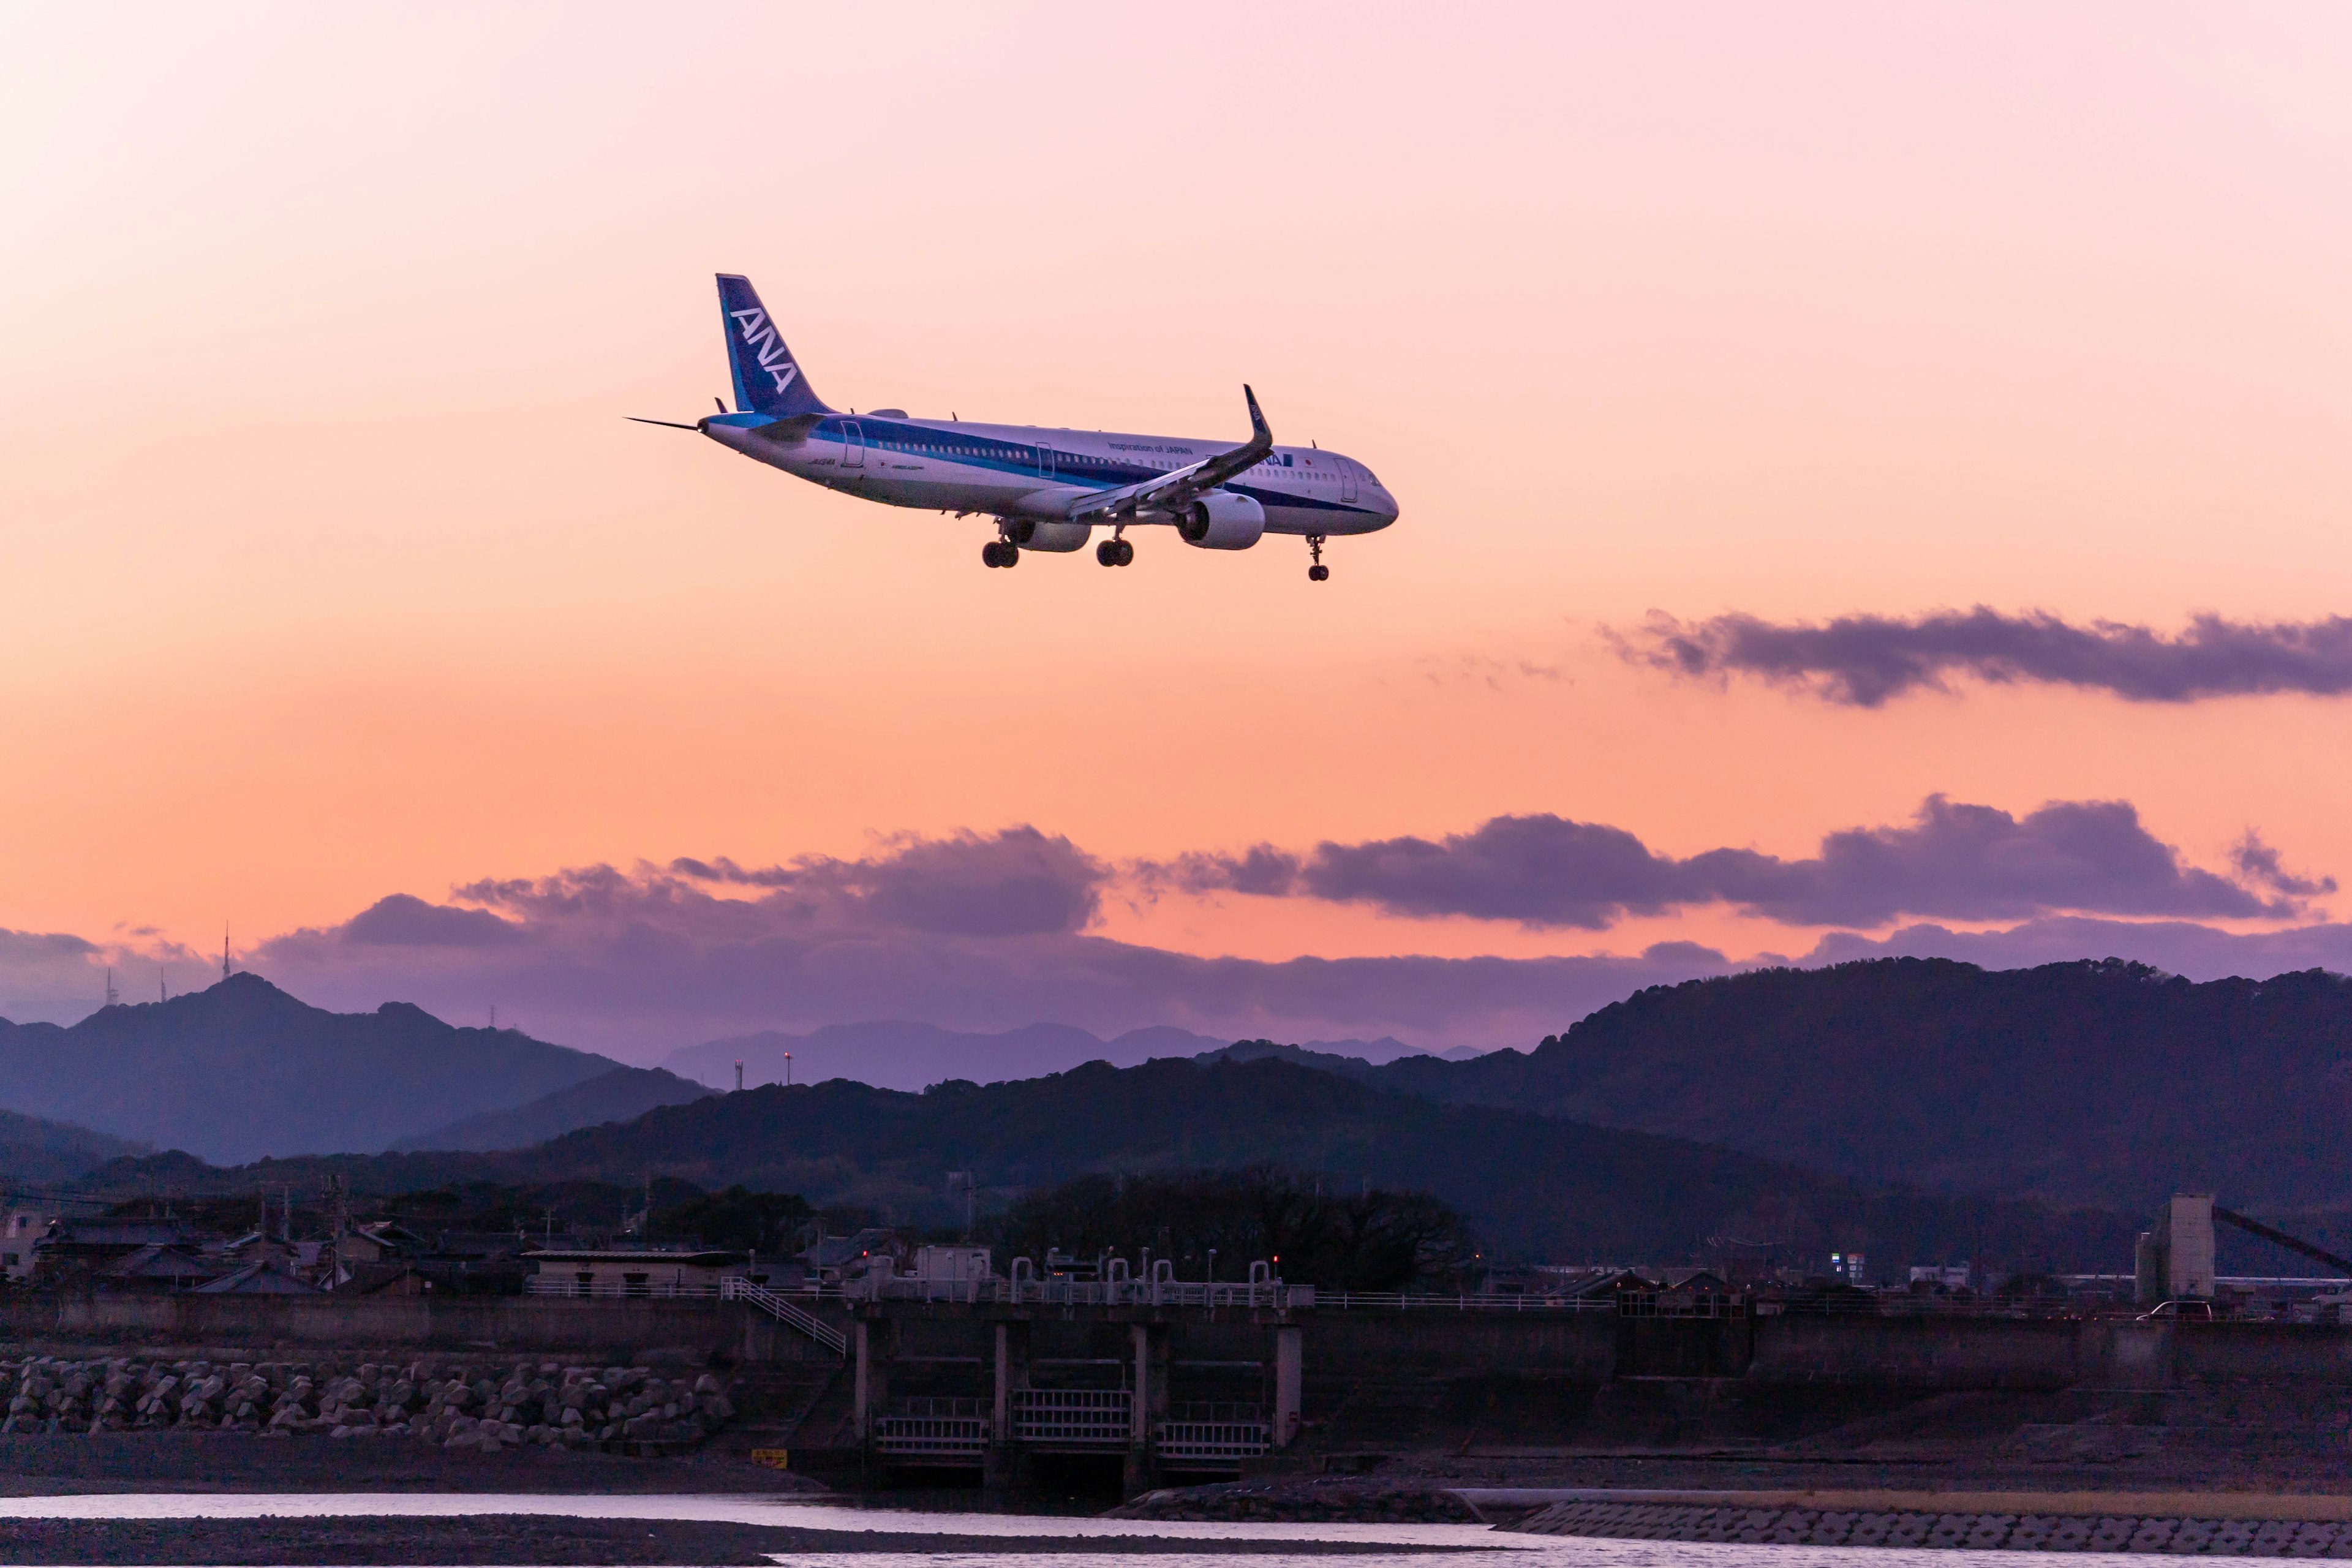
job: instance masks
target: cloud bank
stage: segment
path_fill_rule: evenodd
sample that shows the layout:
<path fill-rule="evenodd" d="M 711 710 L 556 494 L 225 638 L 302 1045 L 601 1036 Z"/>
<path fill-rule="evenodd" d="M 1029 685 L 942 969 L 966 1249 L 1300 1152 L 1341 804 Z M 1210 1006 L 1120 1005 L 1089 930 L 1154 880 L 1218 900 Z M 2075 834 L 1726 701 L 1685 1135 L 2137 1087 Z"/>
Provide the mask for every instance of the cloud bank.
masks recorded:
<path fill-rule="evenodd" d="M 2294 914 L 2335 882 L 2292 870 L 2276 851 L 2251 834 L 2231 851 L 2229 875 L 2189 866 L 2122 802 L 2053 802 L 2022 816 L 1933 796 L 1906 824 L 1835 832 L 1802 858 L 1721 847 L 1682 858 L 1654 852 L 1624 829 L 1542 816 L 1497 818 L 1465 834 L 1181 858 L 1165 865 L 1115 866 L 1037 828 L 890 840 L 861 859 L 809 857 L 762 868 L 714 858 L 470 882 L 438 901 L 395 892 L 336 924 L 287 932 L 239 955 L 240 962 L 316 1005 L 352 1011 L 406 1000 L 462 1024 L 498 1016 L 545 1037 L 648 1063 L 684 1045 L 764 1029 L 895 1018 L 989 1032 L 1050 1020 L 1111 1035 L 1160 1024 L 1220 1036 L 1306 1039 L 1392 1035 L 1424 1047 L 1525 1045 L 1640 988 L 1790 960 L 1767 953 L 1742 963 L 1695 942 L 1664 942 L 1637 952 L 1528 959 L 1402 956 L 1271 962 L 1186 954 L 1091 934 L 1106 900 L 1160 889 L 1366 903 L 1402 916 L 1465 916 L 1583 931 L 1697 902 L 1724 902 L 1794 926 L 1904 924 L 1883 935 L 1832 934 L 1793 962 L 1812 964 L 1887 953 L 1943 954 L 2000 966 L 2079 957 L 2133 957 L 2197 977 L 2352 966 L 2352 927 L 2317 922 L 2244 935 L 2206 921 Z M 145 1000 L 157 962 L 172 961 L 194 985 L 210 965 L 138 931 L 111 945 L 61 934 L 0 932 L 0 1016 L 73 1019 L 96 1006 L 107 963 L 122 965 L 125 994 Z M 2015 922 L 1980 932 L 1942 922 Z"/>
<path fill-rule="evenodd" d="M 1440 1043 L 1521 1043 L 1642 986 L 1729 970 L 1724 954 L 1688 943 L 1663 943 L 1638 954 L 1532 960 L 1424 958 L 1255 960 L 1200 957 L 1085 934 L 1114 872 L 1067 842 L 1023 826 L 996 835 L 901 840 L 865 861 L 807 859 L 764 869 L 697 859 L 626 870 L 598 865 L 541 879 L 480 881 L 457 889 L 447 905 L 394 894 L 340 925 L 289 932 L 248 954 L 251 967 L 321 1005 L 368 1006 L 398 996 L 458 1020 L 478 1019 L 494 1002 L 501 1017 L 541 1036 L 644 1060 L 727 1034 L 868 1019 L 912 1019 L 961 1028 L 997 1031 L 1050 1019 L 1108 1035 L 1160 1023 L 1236 1037 L 1269 1034 L 1292 1038 L 1392 1033 Z"/>
<path fill-rule="evenodd" d="M 1853 828 L 1826 836 L 1814 857 L 1790 860 L 1742 848 L 1716 848 L 1683 859 L 1655 853 L 1627 830 L 1544 815 L 1496 817 L 1467 834 L 1324 845 L 1299 855 L 1262 845 L 1239 857 L 1191 855 L 1140 875 L 1190 892 L 1224 891 L 1361 903 L 1403 917 L 1460 916 L 1516 921 L 1531 928 L 1604 929 L 1621 919 L 1718 902 L 1787 925 L 1878 926 L 1908 914 L 1969 921 L 2019 919 L 2063 910 L 2132 916 L 2289 919 L 2334 883 L 2294 877 L 2282 868 L 2277 852 L 2250 835 L 2234 854 L 2240 880 L 2184 865 L 2180 853 L 2147 832 L 2128 802 L 2052 802 L 2023 816 L 1931 795 L 1906 826 Z"/>
<path fill-rule="evenodd" d="M 2174 637 L 2140 626 L 2102 620 L 2079 626 L 2050 614 L 2005 615 L 1979 605 L 1966 613 L 1943 611 L 1909 619 L 1857 615 L 1821 623 L 1776 623 L 1738 613 L 1690 623 L 1658 615 L 1640 630 L 1612 637 L 1622 656 L 1635 663 L 1699 679 L 1749 674 L 1844 705 L 1872 709 L 1916 689 L 1946 690 L 1953 675 L 2000 684 L 2037 682 L 2099 690 L 2134 701 L 2168 702 L 2285 692 L 2334 697 L 2352 690 L 2352 618 L 2334 616 L 2306 623 L 2243 623 L 2206 614 Z"/>

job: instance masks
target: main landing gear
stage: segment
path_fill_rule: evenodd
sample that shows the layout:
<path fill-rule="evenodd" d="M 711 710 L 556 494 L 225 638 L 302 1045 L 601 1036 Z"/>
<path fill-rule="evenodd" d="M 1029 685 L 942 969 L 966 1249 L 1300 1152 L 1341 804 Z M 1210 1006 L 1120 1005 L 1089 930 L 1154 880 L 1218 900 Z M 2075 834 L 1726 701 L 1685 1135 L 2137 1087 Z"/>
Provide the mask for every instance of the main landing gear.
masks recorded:
<path fill-rule="evenodd" d="M 1307 535 L 1307 539 L 1310 551 L 1311 564 L 1307 575 L 1311 582 L 1324 582 L 1329 578 L 1329 568 L 1322 563 L 1321 557 L 1326 536 L 1320 535 Z"/>
<path fill-rule="evenodd" d="M 992 568 L 1009 568 L 1018 564 L 1020 558 L 1019 548 L 1010 541 L 1001 539 L 986 542 L 982 552 L 983 565 Z"/>
<path fill-rule="evenodd" d="M 1114 538 L 1099 542 L 1096 552 L 1098 563 L 1105 567 L 1123 567 L 1131 563 L 1136 553 L 1132 542 L 1120 538 Z"/>

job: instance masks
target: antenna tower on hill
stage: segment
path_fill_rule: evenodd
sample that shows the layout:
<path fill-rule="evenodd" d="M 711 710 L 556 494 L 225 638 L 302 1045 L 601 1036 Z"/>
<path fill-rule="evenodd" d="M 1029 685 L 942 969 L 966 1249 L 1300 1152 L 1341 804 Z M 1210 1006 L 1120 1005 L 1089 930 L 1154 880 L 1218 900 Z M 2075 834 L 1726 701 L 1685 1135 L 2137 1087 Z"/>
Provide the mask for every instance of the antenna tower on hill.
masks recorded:
<path fill-rule="evenodd" d="M 229 924 L 225 920 L 224 928 L 224 941 L 222 961 L 222 974 L 224 980 L 229 978 L 233 973 L 230 952 L 229 939 Z"/>
<path fill-rule="evenodd" d="M 121 996 L 113 978 L 112 971 L 110 966 L 106 973 L 104 997 L 104 1005 L 110 1008 L 120 1004 Z"/>

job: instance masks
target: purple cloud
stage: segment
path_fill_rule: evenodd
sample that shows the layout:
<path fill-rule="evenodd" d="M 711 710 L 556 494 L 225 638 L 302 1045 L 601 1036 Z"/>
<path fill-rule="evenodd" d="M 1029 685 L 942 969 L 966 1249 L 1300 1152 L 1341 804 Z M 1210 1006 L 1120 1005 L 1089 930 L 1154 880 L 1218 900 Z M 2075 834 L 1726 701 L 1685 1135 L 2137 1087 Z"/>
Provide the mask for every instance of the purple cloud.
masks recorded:
<path fill-rule="evenodd" d="M 769 889 L 794 895 L 808 914 L 949 935 L 987 936 L 1079 931 L 1092 923 L 1111 869 L 1062 837 L 1046 835 L 1026 825 L 984 836 L 964 833 L 939 839 L 908 836 L 892 841 L 889 853 L 853 861 L 806 856 L 783 866 L 747 869 L 724 858 L 710 862 L 683 858 L 671 862 L 670 873 L 699 881 Z"/>
<path fill-rule="evenodd" d="M 470 947 L 516 940 L 518 933 L 513 925 L 485 910 L 434 905 L 407 893 L 386 896 L 340 928 L 344 941 L 352 944 L 400 947 Z"/>
<path fill-rule="evenodd" d="M 1622 654 L 1632 662 L 1696 679 L 1749 674 L 1814 693 L 1834 703 L 1872 709 L 1915 689 L 1948 690 L 1947 678 L 1960 674 L 1995 684 L 2038 682 L 2103 690 L 2134 701 L 2188 702 L 2208 698 L 2290 692 L 2335 697 L 2352 690 L 2352 618 L 2336 616 L 2306 623 L 2240 623 L 2210 614 L 2194 617 L 2186 630 L 2171 637 L 2142 626 L 2100 620 L 2079 626 L 2042 611 L 2011 616 L 1980 605 L 1966 613 L 1944 611 L 1910 618 L 1852 615 L 1823 623 L 1776 623 L 1738 613 L 1687 624 L 1659 614 L 1639 631 L 1612 636 Z"/>
<path fill-rule="evenodd" d="M 1813 858 L 1790 860 L 1742 848 L 1718 848 L 1681 859 L 1654 853 L 1626 830 L 1546 815 L 1496 817 L 1470 832 L 1433 840 L 1409 837 L 1354 844 L 1325 843 L 1300 856 L 1261 845 L 1240 858 L 1194 854 L 1139 874 L 1192 892 L 1221 890 L 1370 904 L 1393 915 L 1510 920 L 1533 928 L 1602 929 L 1623 918 L 1716 902 L 1787 924 L 1877 926 L 1906 914 L 1972 921 L 2017 919 L 2065 910 L 2132 916 L 2284 919 L 2301 911 L 2300 900 L 2335 886 L 2285 875 L 2275 852 L 2250 835 L 2234 855 L 2246 884 L 2184 865 L 2179 851 L 2148 834 L 2127 802 L 2053 802 L 2019 818 L 1995 808 L 1931 795 L 1908 825 L 1831 833 Z"/>
<path fill-rule="evenodd" d="M 1745 968 L 1696 943 L 1662 943 L 1637 953 L 1529 959 L 1397 957 L 1267 961 L 1196 956 L 1087 934 L 1099 899 L 1127 877 L 1063 839 L 1024 826 L 995 834 L 897 839 L 857 859 L 812 857 L 759 869 L 713 858 L 474 882 L 440 903 L 395 893 L 339 924 L 288 932 L 238 958 L 307 1000 L 344 1010 L 411 1001 L 456 1022 L 480 1022 L 495 1003 L 501 1022 L 643 1063 L 713 1037 L 853 1021 L 905 1019 L 986 1033 L 1051 1020 L 1108 1036 L 1160 1024 L 1212 1035 L 1304 1039 L 1392 1035 L 1423 1047 L 1524 1045 L 1637 989 Z M 2232 855 L 2243 885 L 2187 867 L 2120 803 L 2058 803 L 2021 817 L 1932 798 L 1909 824 L 1829 835 L 1817 855 L 1790 860 L 1733 848 L 1682 858 L 1655 853 L 1622 830 L 1541 816 L 1500 818 L 1465 835 L 1185 858 L 1139 872 L 1145 880 L 1587 928 L 1622 913 L 1716 900 L 1794 921 L 1888 920 L 1887 910 L 1928 911 L 1926 920 L 2021 919 L 2008 930 L 1977 934 L 1916 922 L 1882 940 L 1832 937 L 1801 962 L 1822 963 L 1878 952 L 1937 951 L 2001 965 L 2059 957 L 2131 956 L 2197 976 L 2352 965 L 2352 927 L 2315 925 L 2245 938 L 2197 922 L 2219 915 L 2277 911 L 2332 883 L 2296 875 L 2251 835 Z M 0 1015 L 72 1018 L 96 1005 L 106 963 L 124 964 L 124 991 L 152 995 L 152 963 L 176 962 L 175 991 L 208 969 L 182 951 L 100 945 L 74 936 L 0 933 Z"/>
<path fill-rule="evenodd" d="M 785 886 L 656 868 L 590 867 L 529 881 L 483 881 L 460 890 L 464 903 L 487 905 L 514 934 L 509 942 L 397 947 L 352 938 L 352 923 L 276 937 L 250 954 L 251 967 L 319 1005 L 359 1008 L 405 998 L 452 1019 L 478 1019 L 495 1002 L 501 1019 L 548 1037 L 646 1061 L 709 1037 L 854 1020 L 909 1019 L 971 1030 L 1000 1030 L 1051 1019 L 1108 1035 L 1163 1023 L 1213 1035 L 1308 1038 L 1397 1033 L 1428 1045 L 1523 1043 L 1642 986 L 1729 971 L 1723 954 L 1689 943 L 1664 943 L 1642 953 L 1534 960 L 1402 958 L 1259 960 L 1198 957 L 1059 929 L 1016 931 L 1007 920 L 987 933 L 938 929 L 972 914 L 967 863 L 950 869 L 944 905 L 878 874 L 860 874 L 859 887 L 897 888 L 891 898 L 815 896 L 797 876 Z M 1023 895 L 1011 902 L 1037 922 L 1066 907 Z"/>

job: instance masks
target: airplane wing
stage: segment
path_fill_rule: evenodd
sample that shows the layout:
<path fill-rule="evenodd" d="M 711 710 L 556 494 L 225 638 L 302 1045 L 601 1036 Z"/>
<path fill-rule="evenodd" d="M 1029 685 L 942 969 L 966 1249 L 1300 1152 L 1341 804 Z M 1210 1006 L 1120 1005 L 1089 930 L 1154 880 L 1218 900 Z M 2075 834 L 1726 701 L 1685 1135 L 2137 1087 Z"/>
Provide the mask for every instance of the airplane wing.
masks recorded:
<path fill-rule="evenodd" d="M 1181 514 L 1198 498 L 1261 462 L 1271 453 L 1273 443 L 1270 430 L 1252 389 L 1245 384 L 1244 393 L 1253 432 L 1249 440 L 1242 446 L 1152 479 L 1087 498 L 1069 512 L 1070 521 L 1091 522 L 1125 522 L 1145 512 Z"/>

